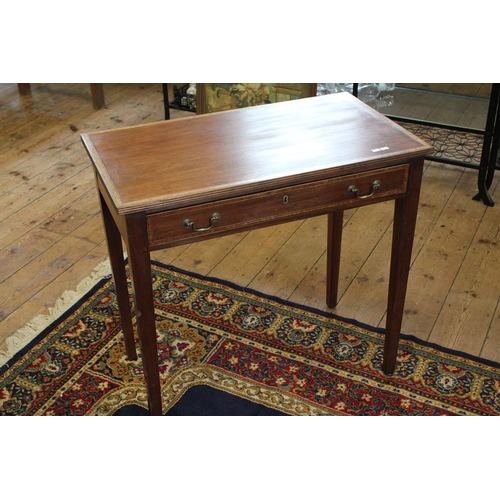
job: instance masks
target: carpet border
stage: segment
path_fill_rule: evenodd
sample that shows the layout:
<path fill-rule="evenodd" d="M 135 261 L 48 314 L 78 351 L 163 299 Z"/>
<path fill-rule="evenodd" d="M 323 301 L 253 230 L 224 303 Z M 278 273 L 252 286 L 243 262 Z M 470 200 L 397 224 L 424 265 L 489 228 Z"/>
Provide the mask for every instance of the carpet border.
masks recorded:
<path fill-rule="evenodd" d="M 49 308 L 49 314 L 39 314 L 20 328 L 6 339 L 7 351 L 0 351 L 0 376 L 4 373 L 42 339 L 50 333 L 56 325 L 62 322 L 87 300 L 91 296 L 98 290 L 103 287 L 113 279 L 112 277 L 109 259 L 106 259 L 96 266 L 90 275 L 79 283 L 74 291 L 66 291 L 55 301 L 56 305 L 60 300 L 66 307 L 55 317 L 60 307 Z M 13 352 L 12 345 L 9 349 L 9 340 L 15 344 L 16 342 L 20 344 L 19 348 Z M 43 326 L 38 327 L 30 326 L 39 322 L 43 322 Z"/>
<path fill-rule="evenodd" d="M 54 327 L 58 323 L 62 321 L 75 311 L 89 297 L 113 279 L 108 257 L 106 259 L 96 266 L 90 275 L 79 283 L 74 292 L 66 291 L 56 300 L 56 305 L 59 300 L 68 301 L 67 307 L 61 311 L 57 317 L 53 317 L 56 307 L 49 309 L 49 314 L 38 315 L 6 339 L 6 343 L 13 339 L 37 320 L 41 318 L 49 323 L 27 335 L 29 338 L 20 340 L 21 346 L 14 352 L 8 347 L 8 351 L 0 351 L 0 376 L 42 338 L 46 336 Z M 309 306 L 295 303 L 286 299 L 264 293 L 252 288 L 239 285 L 224 279 L 211 276 L 206 276 L 195 272 L 182 269 L 170 264 L 166 264 L 152 259 L 150 264 L 163 269 L 169 270 L 198 279 L 229 287 L 244 293 L 249 293 L 265 300 L 271 300 L 284 306 L 296 308 L 330 319 L 338 320 L 375 333 L 384 333 L 385 329 L 371 326 L 354 319 L 345 317 Z M 412 342 L 423 347 L 431 348 L 443 353 L 464 358 L 470 361 L 483 364 L 493 368 L 500 369 L 500 363 L 454 349 L 444 347 L 438 344 L 423 340 L 413 335 L 400 333 L 401 339 Z M 85 291 L 81 291 L 82 287 L 89 288 Z M 124 262 L 127 263 L 128 259 L 125 255 Z M 69 294 L 70 299 L 63 299 Z"/>
<path fill-rule="evenodd" d="M 344 416 L 346 415 L 333 409 L 328 409 L 300 397 L 277 388 L 270 388 L 263 384 L 244 378 L 237 374 L 229 373 L 219 367 L 200 365 L 187 367 L 174 374 L 162 387 L 162 394 L 163 416 L 182 398 L 189 389 L 196 386 L 205 385 L 218 390 L 279 411 L 290 416 Z M 147 398 L 145 386 L 120 387 L 111 392 L 106 399 L 102 399 L 90 409 L 87 416 L 105 416 L 114 414 L 119 410 L 128 406 L 135 405 L 147 410 Z M 278 401 L 272 401 L 272 397 L 277 398 L 278 393 L 280 397 Z M 234 385 L 240 385 L 239 390 L 234 389 Z M 112 414 L 110 408 L 115 405 Z M 164 412 L 166 405 L 169 409 Z"/>
<path fill-rule="evenodd" d="M 207 276 L 192 271 L 188 271 L 169 264 L 165 264 L 158 261 L 151 260 L 152 265 L 190 276 L 197 279 L 208 281 L 225 286 L 231 287 L 241 292 L 250 293 L 260 298 L 273 301 L 285 306 L 296 308 L 330 319 L 341 321 L 372 332 L 384 334 L 386 329 L 366 324 L 354 319 L 341 316 L 337 314 L 321 310 L 313 307 L 300 304 L 275 296 L 261 292 L 252 288 L 241 286 L 234 283 L 217 277 Z M 423 340 L 413 335 L 401 333 L 400 336 L 403 340 L 415 343 L 423 347 L 434 349 L 443 353 L 465 358 L 470 361 L 487 365 L 493 368 L 500 369 L 500 363 L 473 355 L 462 351 L 444 347 L 438 344 Z"/>

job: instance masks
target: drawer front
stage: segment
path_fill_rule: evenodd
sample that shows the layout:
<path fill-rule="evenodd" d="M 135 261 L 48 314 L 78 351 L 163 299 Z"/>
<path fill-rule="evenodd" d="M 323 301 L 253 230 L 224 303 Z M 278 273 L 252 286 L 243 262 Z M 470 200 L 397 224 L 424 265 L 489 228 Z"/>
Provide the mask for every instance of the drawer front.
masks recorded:
<path fill-rule="evenodd" d="M 357 174 L 278 189 L 217 202 L 210 203 L 149 215 L 147 219 L 150 245 L 174 244 L 192 240 L 210 234 L 224 233 L 256 226 L 281 222 L 320 214 L 340 208 L 345 209 L 388 199 L 405 193 L 408 174 L 408 165 L 400 165 L 361 174 Z"/>

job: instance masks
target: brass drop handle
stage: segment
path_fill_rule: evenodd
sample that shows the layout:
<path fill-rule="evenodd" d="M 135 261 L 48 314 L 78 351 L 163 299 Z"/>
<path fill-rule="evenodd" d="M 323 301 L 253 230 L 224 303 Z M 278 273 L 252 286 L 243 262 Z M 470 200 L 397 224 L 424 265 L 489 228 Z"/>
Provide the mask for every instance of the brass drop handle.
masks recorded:
<path fill-rule="evenodd" d="M 361 196 L 359 195 L 359 191 L 357 187 L 354 185 L 349 186 L 348 188 L 348 192 L 352 194 L 356 194 L 357 199 L 365 199 L 371 197 L 375 192 L 381 185 L 381 183 L 379 180 L 375 180 L 372 184 L 372 190 L 369 194 Z"/>
<path fill-rule="evenodd" d="M 212 227 L 214 222 L 218 221 L 221 217 L 221 216 L 218 212 L 214 212 L 210 219 L 210 225 L 207 227 L 200 228 L 196 228 L 193 221 L 189 219 L 185 219 L 183 222 L 184 227 L 187 228 L 192 228 L 193 231 L 198 232 L 202 232 L 210 230 Z"/>

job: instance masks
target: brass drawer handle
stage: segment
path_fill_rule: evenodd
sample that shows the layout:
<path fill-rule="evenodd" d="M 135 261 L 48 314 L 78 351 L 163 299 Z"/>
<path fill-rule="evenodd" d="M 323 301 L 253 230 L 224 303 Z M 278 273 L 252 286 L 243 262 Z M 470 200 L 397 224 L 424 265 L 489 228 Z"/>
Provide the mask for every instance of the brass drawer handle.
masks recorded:
<path fill-rule="evenodd" d="M 357 187 L 354 185 L 349 186 L 348 191 L 348 192 L 352 194 L 354 193 L 358 199 L 365 199 L 371 197 L 375 192 L 381 185 L 381 183 L 379 180 L 375 180 L 372 184 L 372 190 L 369 194 L 361 196 L 359 195 L 359 191 Z"/>
<path fill-rule="evenodd" d="M 194 225 L 194 221 L 187 219 L 184 220 L 183 224 L 185 228 L 191 228 L 196 232 L 202 232 L 210 230 L 212 227 L 214 222 L 218 221 L 221 217 L 219 213 L 217 212 L 216 212 L 211 216 L 210 221 L 210 226 L 201 228 L 196 228 Z"/>

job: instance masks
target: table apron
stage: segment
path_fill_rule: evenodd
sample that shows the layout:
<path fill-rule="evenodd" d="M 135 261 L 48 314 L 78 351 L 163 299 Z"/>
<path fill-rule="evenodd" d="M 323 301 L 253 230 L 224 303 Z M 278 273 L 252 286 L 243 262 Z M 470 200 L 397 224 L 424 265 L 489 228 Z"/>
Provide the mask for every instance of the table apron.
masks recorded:
<path fill-rule="evenodd" d="M 282 188 L 220 201 L 207 203 L 148 215 L 147 220 L 149 244 L 152 250 L 189 243 L 194 241 L 295 220 L 398 198 L 405 197 L 407 186 L 409 164 L 402 164 L 372 171 Z"/>

